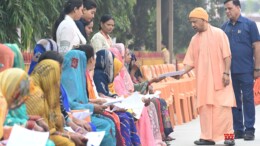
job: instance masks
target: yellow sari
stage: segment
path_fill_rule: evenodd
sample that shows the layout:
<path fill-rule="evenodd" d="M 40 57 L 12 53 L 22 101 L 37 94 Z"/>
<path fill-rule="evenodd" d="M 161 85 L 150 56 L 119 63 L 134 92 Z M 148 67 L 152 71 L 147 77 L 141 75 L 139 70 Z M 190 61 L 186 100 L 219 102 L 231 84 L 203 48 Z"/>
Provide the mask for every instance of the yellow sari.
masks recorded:
<path fill-rule="evenodd" d="M 2 138 L 3 134 L 3 126 L 6 116 L 8 109 L 9 108 L 13 109 L 18 107 L 26 100 L 28 96 L 27 95 L 29 92 L 29 86 L 30 88 L 29 81 L 29 77 L 26 72 L 21 69 L 15 68 L 9 68 L 11 69 L 6 69 L 6 70 L 0 73 L 0 138 Z"/>
<path fill-rule="evenodd" d="M 34 85 L 35 85 L 35 89 L 34 93 L 31 94 L 29 99 L 26 102 L 27 110 L 28 114 L 33 115 L 38 115 L 42 117 L 48 125 L 50 130 L 50 139 L 53 140 L 56 146 L 72 146 L 75 144 L 67 138 L 59 135 L 52 135 L 56 132 L 63 132 L 63 124 L 64 120 L 61 112 L 60 105 L 60 76 L 61 72 L 60 65 L 59 63 L 53 60 L 49 60 L 47 59 L 42 61 L 36 66 L 31 75 L 31 79 Z"/>
<path fill-rule="evenodd" d="M 121 61 L 116 58 L 115 57 L 113 63 L 114 61 L 114 78 L 118 75 L 123 67 L 123 64 L 120 62 Z M 113 82 L 108 85 L 109 89 L 109 90 L 112 94 L 116 94 L 115 88 L 114 87 L 114 83 Z"/>

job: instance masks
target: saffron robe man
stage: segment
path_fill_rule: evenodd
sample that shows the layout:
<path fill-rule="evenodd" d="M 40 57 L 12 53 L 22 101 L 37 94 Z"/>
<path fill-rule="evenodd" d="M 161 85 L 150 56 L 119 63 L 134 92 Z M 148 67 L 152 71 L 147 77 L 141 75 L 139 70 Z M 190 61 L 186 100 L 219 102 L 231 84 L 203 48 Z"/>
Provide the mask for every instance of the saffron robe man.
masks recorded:
<path fill-rule="evenodd" d="M 226 35 L 221 29 L 211 26 L 208 22 L 208 15 L 206 11 L 202 8 L 196 8 L 189 14 L 189 20 L 194 30 L 198 31 L 192 38 L 190 43 L 184 60 L 185 68 L 185 74 L 189 71 L 194 68 L 196 74 L 197 96 L 197 107 L 199 111 L 200 119 L 201 132 L 200 139 L 193 142 L 197 145 L 214 145 L 215 141 L 224 140 L 224 134 L 233 134 L 233 130 L 232 107 L 236 106 L 234 93 L 232 87 L 230 75 L 231 53 L 228 39 Z M 233 139 L 225 139 L 224 143 L 230 145 L 234 145 L 235 143 Z"/>

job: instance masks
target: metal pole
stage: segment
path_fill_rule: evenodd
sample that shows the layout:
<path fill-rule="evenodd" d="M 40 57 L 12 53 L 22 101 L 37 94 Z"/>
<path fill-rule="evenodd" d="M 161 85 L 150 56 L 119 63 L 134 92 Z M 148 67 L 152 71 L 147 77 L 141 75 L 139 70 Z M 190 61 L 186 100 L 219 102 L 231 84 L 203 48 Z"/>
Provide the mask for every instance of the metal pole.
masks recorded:
<path fill-rule="evenodd" d="M 161 0 L 157 0 L 156 3 L 156 48 L 157 46 L 156 50 L 158 51 L 161 51 Z"/>
<path fill-rule="evenodd" d="M 172 64 L 172 59 L 174 59 L 174 55 L 173 50 L 174 49 L 173 46 L 173 35 L 174 29 L 173 31 L 174 27 L 174 23 L 173 16 L 174 18 L 174 13 L 173 9 L 174 10 L 173 6 L 174 2 L 174 0 L 169 0 L 169 32 L 168 36 L 169 40 L 168 43 L 169 41 L 168 47 L 170 54 L 170 61 Z"/>

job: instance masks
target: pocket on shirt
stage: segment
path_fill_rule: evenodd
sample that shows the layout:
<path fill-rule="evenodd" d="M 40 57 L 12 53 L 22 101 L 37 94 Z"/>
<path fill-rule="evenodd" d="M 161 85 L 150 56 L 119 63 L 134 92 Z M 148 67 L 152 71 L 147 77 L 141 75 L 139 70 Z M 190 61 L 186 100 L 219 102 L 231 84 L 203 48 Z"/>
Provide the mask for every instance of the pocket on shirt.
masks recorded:
<path fill-rule="evenodd" d="M 249 29 L 245 24 L 243 29 L 238 29 L 235 35 L 236 39 L 237 42 L 246 43 L 250 40 Z"/>

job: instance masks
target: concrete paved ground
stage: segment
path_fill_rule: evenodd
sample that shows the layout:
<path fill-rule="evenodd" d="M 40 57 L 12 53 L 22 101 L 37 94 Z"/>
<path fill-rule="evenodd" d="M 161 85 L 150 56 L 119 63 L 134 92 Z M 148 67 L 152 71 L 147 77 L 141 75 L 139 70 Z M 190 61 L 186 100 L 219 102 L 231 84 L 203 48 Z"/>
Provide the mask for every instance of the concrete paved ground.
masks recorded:
<path fill-rule="evenodd" d="M 196 146 L 193 142 L 198 139 L 199 139 L 200 134 L 200 130 L 199 117 L 198 118 L 188 123 L 187 123 L 180 125 L 175 126 L 175 133 L 174 131 L 171 135 L 171 137 L 173 137 L 177 139 L 173 141 L 169 144 L 172 146 Z M 260 105 L 258 106 L 256 106 L 256 115 L 255 130 L 256 128 L 255 136 L 255 140 L 253 141 L 245 141 L 242 139 L 236 140 L 236 146 L 260 146 Z M 216 143 L 216 146 L 225 146 L 223 143 L 223 141 Z"/>

